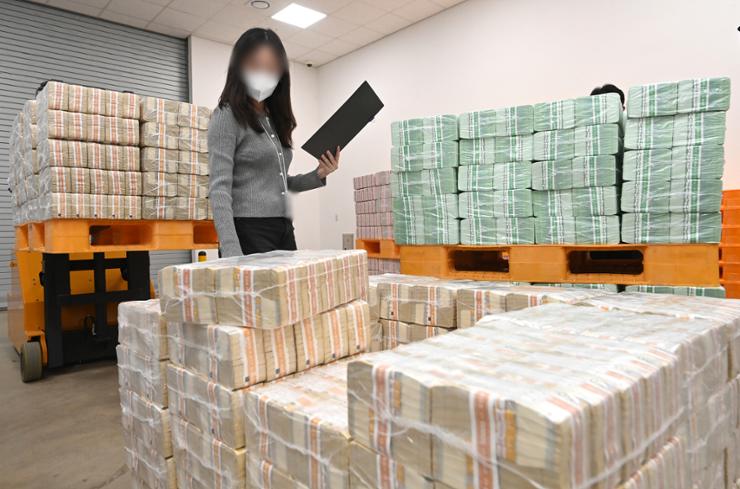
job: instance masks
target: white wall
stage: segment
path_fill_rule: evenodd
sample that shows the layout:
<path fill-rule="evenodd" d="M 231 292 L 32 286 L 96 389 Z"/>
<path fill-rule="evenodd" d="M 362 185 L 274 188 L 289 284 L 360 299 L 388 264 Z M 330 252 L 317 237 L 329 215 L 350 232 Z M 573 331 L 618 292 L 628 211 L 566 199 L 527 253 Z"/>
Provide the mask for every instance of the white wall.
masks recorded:
<path fill-rule="evenodd" d="M 625 89 L 636 84 L 701 76 L 730 75 L 735 85 L 734 106 L 728 115 L 726 188 L 740 188 L 740 139 L 734 137 L 740 130 L 740 32 L 740 3 L 734 0 L 470 0 L 319 68 L 320 120 L 324 120 L 364 80 L 368 80 L 387 105 L 378 117 L 343 153 L 341 170 L 330 178 L 329 188 L 320 193 L 320 231 L 322 247 L 337 247 L 342 232 L 352 232 L 355 228 L 351 177 L 389 168 L 390 124 L 393 120 L 440 113 L 458 113 L 470 110 L 539 102 L 588 94 L 592 87 L 609 81 Z"/>
<path fill-rule="evenodd" d="M 232 46 L 195 37 L 190 37 L 190 71 L 191 99 L 193 103 L 210 107 L 215 107 L 225 82 L 226 71 Z M 299 148 L 319 125 L 317 74 L 316 70 L 300 64 L 291 63 L 292 87 L 292 98 L 298 126 L 294 134 L 294 157 L 291 167 L 291 174 L 303 173 L 312 170 L 316 167 L 316 161 Z M 299 194 L 293 198 L 293 211 L 296 236 L 299 247 L 316 249 L 321 246 L 319 201 L 320 193 L 326 191 L 321 189 Z"/>

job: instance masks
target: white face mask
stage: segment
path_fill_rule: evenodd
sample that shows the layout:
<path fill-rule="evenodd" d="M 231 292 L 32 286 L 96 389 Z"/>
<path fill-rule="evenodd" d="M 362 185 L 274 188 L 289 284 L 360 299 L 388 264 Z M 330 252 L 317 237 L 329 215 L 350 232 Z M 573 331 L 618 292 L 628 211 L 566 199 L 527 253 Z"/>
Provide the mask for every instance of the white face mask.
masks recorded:
<path fill-rule="evenodd" d="M 271 96 L 279 82 L 279 77 L 271 73 L 263 71 L 254 71 L 244 70 L 242 74 L 249 96 L 260 103 Z"/>

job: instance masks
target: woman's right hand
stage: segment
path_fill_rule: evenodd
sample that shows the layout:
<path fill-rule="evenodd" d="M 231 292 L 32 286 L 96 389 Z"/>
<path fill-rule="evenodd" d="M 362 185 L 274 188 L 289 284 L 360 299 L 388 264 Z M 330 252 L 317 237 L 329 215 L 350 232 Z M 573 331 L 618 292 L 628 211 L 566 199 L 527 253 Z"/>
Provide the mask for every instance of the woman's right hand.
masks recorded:
<path fill-rule="evenodd" d="M 319 158 L 319 165 L 317 169 L 318 176 L 323 180 L 331 173 L 337 170 L 339 165 L 340 151 L 340 147 L 337 147 L 335 155 L 328 151 Z"/>

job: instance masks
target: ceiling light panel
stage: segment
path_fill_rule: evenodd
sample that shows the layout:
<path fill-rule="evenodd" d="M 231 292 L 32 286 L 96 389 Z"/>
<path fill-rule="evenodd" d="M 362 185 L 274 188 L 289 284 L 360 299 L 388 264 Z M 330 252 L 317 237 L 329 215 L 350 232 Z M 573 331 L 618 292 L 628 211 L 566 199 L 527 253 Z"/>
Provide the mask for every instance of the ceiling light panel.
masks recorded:
<path fill-rule="evenodd" d="M 299 27 L 304 29 L 326 17 L 326 14 L 300 5 L 295 3 L 292 3 L 272 16 L 273 19 Z"/>

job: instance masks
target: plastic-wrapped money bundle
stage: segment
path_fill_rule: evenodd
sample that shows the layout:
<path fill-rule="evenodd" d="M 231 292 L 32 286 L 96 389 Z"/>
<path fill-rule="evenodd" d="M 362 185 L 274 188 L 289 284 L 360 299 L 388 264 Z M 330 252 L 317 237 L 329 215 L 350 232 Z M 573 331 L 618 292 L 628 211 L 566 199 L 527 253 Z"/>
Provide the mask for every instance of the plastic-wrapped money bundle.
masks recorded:
<path fill-rule="evenodd" d="M 582 127 L 615 124 L 623 127 L 624 119 L 624 112 L 621 100 L 618 94 L 614 93 L 607 93 L 598 95 L 578 97 L 575 101 L 575 126 Z"/>
<path fill-rule="evenodd" d="M 533 128 L 535 132 L 541 132 L 562 129 L 569 129 L 575 127 L 576 123 L 576 101 L 572 99 L 551 102 L 547 102 L 535 104 L 533 113 L 534 123 Z"/>
<path fill-rule="evenodd" d="M 208 324 L 247 325 L 251 327 L 267 329 L 286 326 L 321 313 L 357 298 L 365 297 L 367 290 L 367 269 L 366 252 L 359 250 L 319 250 L 315 251 L 282 251 L 166 267 L 160 273 L 160 293 L 164 314 L 172 321 Z M 329 287 L 318 286 L 327 282 Z"/>
<path fill-rule="evenodd" d="M 515 162 L 492 165 L 473 165 L 460 167 L 458 171 L 458 189 L 463 192 L 520 189 L 527 189 L 531 187 L 532 175 L 532 165 L 527 162 Z"/>
<path fill-rule="evenodd" d="M 348 373 L 349 429 L 355 442 L 450 488 L 483 487 L 519 488 L 530 487 L 567 488 L 589 486 L 583 481 L 596 481 L 605 487 L 616 487 L 638 470 L 642 462 L 656 455 L 672 439 L 682 412 L 681 395 L 682 365 L 678 356 L 667 351 L 657 352 L 651 345 L 523 327 L 500 314 L 491 325 L 456 331 L 349 362 Z M 619 326 L 623 320 L 594 309 L 604 317 L 600 324 Z M 622 427 L 613 433 L 608 426 Z M 532 307 L 518 313 L 541 309 Z M 633 369 L 640 362 L 640 373 Z"/>
<path fill-rule="evenodd" d="M 657 489 L 661 487 L 669 487 L 677 489 L 689 489 L 685 471 L 686 457 L 685 443 L 678 437 L 673 437 L 654 457 L 649 460 L 623 484 L 618 487 L 622 489 Z"/>
<path fill-rule="evenodd" d="M 596 298 L 586 302 L 599 308 L 647 315 L 656 314 L 670 317 L 664 330 L 643 330 L 638 340 L 657 342 L 664 349 L 671 348 L 676 351 L 685 351 L 689 360 L 684 363 L 688 366 L 684 388 L 687 414 L 685 421 L 680 424 L 678 433 L 686 442 L 688 449 L 689 480 L 693 487 L 724 487 L 723 476 L 731 467 L 725 467 L 724 451 L 733 444 L 729 439 L 737 429 L 738 364 L 736 360 L 738 339 L 737 321 L 739 308 L 734 301 L 703 297 L 684 297 L 672 295 L 628 293 L 617 296 Z M 691 323 L 709 323 L 696 329 Z M 680 350 L 675 345 L 682 343 Z M 682 320 L 677 323 L 675 318 Z"/>
<path fill-rule="evenodd" d="M 535 218 L 535 238 L 537 243 L 616 244 L 620 239 L 618 209 L 619 211 L 617 186 L 605 186 L 603 187 L 586 187 L 561 190 L 533 191 L 532 195 Z"/>
<path fill-rule="evenodd" d="M 538 191 L 532 191 L 532 207 L 536 217 L 546 217 L 569 216 L 573 217 L 586 216 L 604 216 L 617 215 L 618 209 L 617 188 L 612 186 L 604 187 L 587 187 L 564 190 Z"/>
<path fill-rule="evenodd" d="M 564 190 L 574 188 L 601 187 L 616 187 L 620 182 L 620 167 L 618 157 L 614 155 L 592 156 L 578 157 L 571 159 L 541 161 L 533 163 L 531 171 L 532 175 L 532 188 L 539 191 L 550 190 Z"/>
<path fill-rule="evenodd" d="M 613 291 L 605 288 L 580 288 L 577 283 L 570 287 L 558 287 L 543 285 L 515 285 L 503 283 L 477 285 L 459 290 L 457 300 L 458 316 L 457 323 L 459 328 L 466 328 L 474 326 L 479 320 L 488 315 L 518 310 L 550 303 L 576 304 L 590 298 L 616 292 L 616 286 Z M 572 285 L 570 284 L 557 284 L 561 285 Z"/>
<path fill-rule="evenodd" d="M 45 83 L 37 98 L 40 111 L 52 110 L 105 116 L 126 119 L 139 120 L 139 107 L 140 97 L 132 93 L 115 91 L 69 84 L 56 81 L 50 81 Z"/>
<path fill-rule="evenodd" d="M 719 242 L 721 230 L 719 214 L 724 158 L 724 143 L 726 112 L 730 102 L 730 82 L 728 78 L 705 78 L 640 86 L 630 89 L 625 144 L 624 182 L 621 198 L 621 210 L 625 213 L 622 225 L 622 238 L 624 242 L 645 243 L 686 243 Z M 647 223 L 655 223 L 660 226 L 650 230 L 645 228 Z"/>
<path fill-rule="evenodd" d="M 530 162 L 533 158 L 533 138 L 531 134 L 527 134 L 516 136 L 503 136 L 478 139 L 462 139 L 459 143 L 459 158 L 460 166 L 495 164 L 496 163 L 523 162 Z"/>
<path fill-rule="evenodd" d="M 697 296 L 721 298 L 726 298 L 726 293 L 724 287 L 697 287 L 675 286 L 651 285 L 629 285 L 625 287 L 625 292 L 635 292 L 648 293 L 665 294 L 687 296 Z"/>
<path fill-rule="evenodd" d="M 587 302 L 587 304 L 604 309 L 615 309 L 635 312 L 665 315 L 681 319 L 692 318 L 700 318 L 720 322 L 730 329 L 731 344 L 730 349 L 730 358 L 731 362 L 730 370 L 732 379 L 740 373 L 740 355 L 737 351 L 740 346 L 740 335 L 737 330 L 737 325 L 740 314 L 740 305 L 737 300 L 720 299 L 709 297 L 697 297 L 662 294 L 630 293 L 623 293 L 616 296 L 595 298 Z"/>
<path fill-rule="evenodd" d="M 626 212 L 670 213 L 701 213 L 718 212 L 721 204 L 722 181 L 711 179 L 683 179 L 663 181 L 642 179 L 623 183 L 621 209 Z"/>
<path fill-rule="evenodd" d="M 391 180 L 391 191 L 394 196 L 421 195 L 432 196 L 457 193 L 458 188 L 457 173 L 457 168 L 441 168 L 443 169 L 424 170 L 416 172 L 393 172 Z"/>
<path fill-rule="evenodd" d="M 574 132 L 574 153 L 575 157 L 606 155 L 619 155 L 622 150 L 622 127 L 617 124 L 605 124 L 600 125 L 577 127 Z"/>
<path fill-rule="evenodd" d="M 674 82 L 665 82 L 661 83 L 649 84 L 631 87 L 628 92 L 627 107 L 627 114 L 629 118 L 640 118 L 675 115 L 678 111 L 678 83 Z"/>
<path fill-rule="evenodd" d="M 535 161 L 541 161 L 565 159 L 571 159 L 575 157 L 575 129 L 559 129 L 555 130 L 535 133 L 533 137 L 533 157 Z"/>
<path fill-rule="evenodd" d="M 368 296 L 368 301 L 371 325 L 371 346 L 370 351 L 377 351 L 386 349 L 386 342 L 380 317 L 381 295 L 386 294 L 392 284 L 403 283 L 422 282 L 428 277 L 404 275 L 396 273 L 385 273 L 387 274 L 372 275 L 369 277 Z M 380 283 L 388 285 L 379 290 Z M 388 312 L 383 315 L 388 316 Z"/>
<path fill-rule="evenodd" d="M 368 258 L 368 275 L 376 275 L 388 273 L 400 273 L 400 260 L 394 259 Z"/>
<path fill-rule="evenodd" d="M 350 449 L 350 484 L 352 488 L 369 489 L 383 487 L 391 487 L 401 481 L 403 482 L 403 487 L 410 489 L 438 489 L 442 487 L 410 469 L 397 463 L 390 458 L 380 453 L 371 450 L 361 444 L 352 442 Z"/>
<path fill-rule="evenodd" d="M 391 138 L 392 146 L 396 147 L 445 141 L 456 141 L 458 138 L 458 123 L 457 116 L 448 114 L 422 118 L 410 119 L 391 123 Z"/>
<path fill-rule="evenodd" d="M 398 275 L 393 276 L 385 275 L 377 285 L 380 309 L 379 316 L 384 319 L 399 321 L 415 325 L 428 326 L 433 326 L 451 329 L 456 328 L 457 294 L 460 289 L 473 286 L 477 282 L 436 279 L 438 278 Z"/>
<path fill-rule="evenodd" d="M 565 243 L 582 244 L 616 244 L 620 242 L 620 227 L 619 216 L 611 215 L 609 216 L 551 216 L 539 217 L 535 219 L 535 239 L 536 243 L 559 244 Z"/>
<path fill-rule="evenodd" d="M 414 144 L 402 146 L 394 146 L 391 150 L 391 166 L 392 170 L 397 172 L 410 171 L 420 171 L 426 169 L 434 169 L 448 167 L 457 167 L 459 162 L 458 155 L 458 144 L 456 140 Z"/>
<path fill-rule="evenodd" d="M 188 103 L 151 97 L 142 97 L 141 102 L 141 120 L 160 123 L 172 126 L 189 127 L 203 130 L 207 130 L 211 114 L 211 110 L 206 107 Z"/>
<path fill-rule="evenodd" d="M 717 78 L 704 78 L 683 80 L 678 83 L 678 90 L 677 113 L 683 113 L 725 111 L 729 110 L 731 88 L 730 79 L 726 77 L 721 77 Z"/>
<path fill-rule="evenodd" d="M 201 153 L 197 152 L 180 150 L 178 151 L 177 172 L 180 174 L 205 176 L 209 176 L 209 162 L 207 153 Z"/>
<path fill-rule="evenodd" d="M 24 206 L 21 213 L 23 221 L 70 218 L 141 219 L 141 183 L 139 147 L 139 99 L 137 95 L 51 81 L 46 83 L 34 101 L 27 101 L 19 119 L 22 126 L 15 139 L 11 133 L 11 147 L 21 148 L 20 158 L 11 151 L 11 158 L 19 162 L 20 173 L 11 178 L 15 204 Z"/>
<path fill-rule="evenodd" d="M 573 288 L 579 289 L 600 290 L 617 293 L 619 290 L 618 285 L 614 284 L 590 283 L 537 283 L 532 285 L 541 286 L 558 287 L 570 289 Z"/>
<path fill-rule="evenodd" d="M 119 389 L 122 413 L 122 421 L 126 458 L 136 486 L 172 488 L 175 477 L 170 420 L 169 400 L 167 394 L 167 378 L 164 370 L 169 357 L 166 324 L 161 315 L 159 300 L 125 302 L 118 306 L 118 337 L 120 344 L 117 348 L 118 358 Z"/>
<path fill-rule="evenodd" d="M 392 197 L 390 181 L 391 177 L 389 170 L 373 174 L 356 177 L 353 182 L 356 217 L 356 238 L 361 239 L 393 239 L 393 214 L 391 210 L 377 212 L 375 209 L 384 207 L 383 202 L 390 202 Z"/>
<path fill-rule="evenodd" d="M 434 195 L 411 195 L 399 196 L 394 193 L 393 204 L 393 215 L 394 237 L 397 244 L 458 244 L 460 240 L 459 231 L 458 193 Z"/>
<path fill-rule="evenodd" d="M 72 112 L 66 112 L 58 110 L 44 110 L 40 108 L 38 119 L 38 139 L 55 139 L 90 142 L 105 144 L 137 146 L 139 142 L 139 128 L 137 120 L 103 116 L 94 114 L 87 114 Z M 43 105 L 39 102 L 39 106 Z"/>
<path fill-rule="evenodd" d="M 535 242 L 546 244 L 612 244 L 620 242 L 620 230 L 618 200 L 623 144 L 623 112 L 620 98 L 616 93 L 578 98 L 574 100 L 537 104 L 535 114 L 535 127 L 541 131 L 534 134 L 534 163 L 532 167 L 532 197 L 535 220 Z"/>
<path fill-rule="evenodd" d="M 176 463 L 177 487 L 196 487 L 200 488 L 215 487 L 226 489 L 239 489 L 245 487 L 246 473 L 246 450 L 242 448 L 236 449 L 231 447 L 176 416 L 172 416 L 172 434 L 174 458 Z"/>
<path fill-rule="evenodd" d="M 460 165 L 458 177 L 458 187 L 460 191 L 460 243 L 465 244 L 518 244 L 533 243 L 534 238 L 531 205 L 531 186 L 532 134 L 534 130 L 535 106 L 518 106 L 506 108 L 465 113 L 460 116 Z"/>
<path fill-rule="evenodd" d="M 533 192 L 528 189 L 516 189 L 512 190 L 508 190 L 465 192 L 459 195 L 459 210 L 461 217 L 470 218 L 485 213 L 493 217 L 509 217 L 526 218 L 532 216 L 533 202 Z"/>
<path fill-rule="evenodd" d="M 531 217 L 518 218 L 514 217 L 488 217 L 484 212 L 474 216 L 470 216 L 460 221 L 460 243 L 468 245 L 513 244 L 535 244 L 535 219 Z"/>
<path fill-rule="evenodd" d="M 520 106 L 464 113 L 460 115 L 458 122 L 459 126 L 459 134 L 461 139 L 478 139 L 532 134 L 534 130 L 534 107 L 530 105 Z"/>
<path fill-rule="evenodd" d="M 381 331 L 378 333 L 382 335 L 383 345 L 381 349 L 385 350 L 394 348 L 400 345 L 419 341 L 452 331 L 448 329 L 434 326 L 424 326 L 397 321 L 382 319 L 380 321 Z"/>
<path fill-rule="evenodd" d="M 41 195 L 33 202 L 38 205 L 28 215 L 29 219 L 37 221 L 52 219 L 141 219 L 141 197 L 137 196 L 66 193 L 46 193 Z"/>
<path fill-rule="evenodd" d="M 392 170 L 390 177 L 391 193 L 393 197 L 393 237 L 398 244 L 457 244 L 459 240 L 459 226 L 456 200 L 458 191 L 457 168 L 459 164 L 458 149 L 458 125 L 456 116 L 443 115 L 432 117 L 395 122 L 391 124 L 392 146 L 391 152 Z M 449 205 L 454 197 L 454 205 Z M 449 213 L 450 207 L 455 212 Z"/>
<path fill-rule="evenodd" d="M 472 289 L 489 287 L 493 288 L 510 286 L 508 283 L 481 282 L 462 280 L 446 280 L 429 277 L 388 274 L 372 277 L 370 283 L 370 300 L 372 320 L 380 321 L 372 338 L 376 345 L 375 351 L 382 349 L 390 349 L 403 344 L 419 341 L 451 331 L 458 327 L 459 313 L 458 303 L 461 297 Z"/>
<path fill-rule="evenodd" d="M 334 361 L 367 350 L 369 330 L 369 313 L 367 304 L 362 301 L 354 301 L 326 312 L 284 327 L 266 330 L 246 327 L 217 325 L 204 326 L 187 323 L 171 323 L 169 327 L 172 361 L 176 364 L 209 379 L 230 390 L 234 390 L 283 377 L 314 366 Z"/>
<path fill-rule="evenodd" d="M 14 219 L 16 223 L 27 221 L 29 216 L 29 210 L 31 206 L 38 203 L 39 189 L 38 174 L 40 170 L 37 148 L 38 142 L 38 105 L 35 100 L 29 100 L 24 103 L 23 109 L 18 114 L 12 123 L 8 145 L 10 167 L 8 178 L 9 188 L 12 194 L 12 203 L 14 207 Z"/>
<path fill-rule="evenodd" d="M 346 362 L 340 362 L 310 370 L 302 374 L 245 391 L 244 402 L 246 437 L 250 442 L 249 451 L 251 456 L 267 462 L 289 477 L 308 487 L 349 488 L 350 440 L 347 417 Z M 254 478 L 247 487 L 263 487 L 260 472 L 249 475 Z"/>
<path fill-rule="evenodd" d="M 143 201 L 142 218 L 149 219 L 201 220 L 211 218 L 210 207 L 207 199 L 209 171 L 207 149 L 207 130 L 211 112 L 208 108 L 188 103 L 151 97 L 143 97 L 140 105 L 141 131 L 141 162 L 144 184 L 143 195 L 147 197 Z"/>
<path fill-rule="evenodd" d="M 459 200 L 460 215 L 464 218 L 460 221 L 460 241 L 464 244 L 534 244 L 534 218 L 532 218 L 532 192 L 528 189 L 516 189 L 484 192 L 478 191 L 461 193 Z"/>
<path fill-rule="evenodd" d="M 173 448 L 179 482 L 187 481 L 193 487 L 249 487 L 247 456 L 253 456 L 271 464 L 290 478 L 303 478 L 309 487 L 317 487 L 307 478 L 318 461 L 300 458 L 301 438 L 280 438 L 286 433 L 278 427 L 297 428 L 301 425 L 285 427 L 273 410 L 294 398 L 280 385 L 303 385 L 303 379 L 311 379 L 310 388 L 326 393 L 326 385 L 319 385 L 320 375 L 290 377 L 370 350 L 372 326 L 367 302 L 361 299 L 367 295 L 367 267 L 365 251 L 298 251 L 253 255 L 237 260 L 216 260 L 207 268 L 172 267 L 164 270 L 160 281 L 166 316 L 173 320 L 167 324 L 171 365 L 167 367 L 170 409 L 173 427 Z M 251 392 L 261 392 L 255 399 L 265 400 L 272 393 L 267 415 L 260 411 L 260 422 L 277 422 L 269 440 L 255 436 L 254 419 L 244 415 Z M 306 430 L 314 424 L 294 411 L 284 414 L 297 422 L 306 422 Z M 321 443 L 330 443 L 321 454 L 329 456 L 331 444 L 322 431 Z M 305 437 L 306 449 L 314 447 L 313 442 Z M 345 462 L 342 480 L 349 478 Z M 276 380 L 275 389 L 267 388 Z M 281 445 L 281 441 L 290 441 L 290 445 Z"/>

